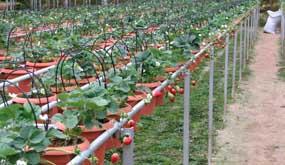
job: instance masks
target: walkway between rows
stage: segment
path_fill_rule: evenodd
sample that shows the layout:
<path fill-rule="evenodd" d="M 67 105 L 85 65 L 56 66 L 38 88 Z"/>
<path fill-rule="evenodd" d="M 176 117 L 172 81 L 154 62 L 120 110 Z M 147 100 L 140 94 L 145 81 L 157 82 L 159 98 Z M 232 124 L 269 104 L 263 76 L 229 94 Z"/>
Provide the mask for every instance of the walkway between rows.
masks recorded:
<path fill-rule="evenodd" d="M 259 31 L 259 39 L 255 48 L 256 55 L 253 62 L 250 66 L 251 73 L 249 80 L 241 82 L 240 89 L 243 91 L 235 98 L 237 98 L 234 104 L 230 105 L 226 117 L 225 128 L 219 132 L 216 142 L 218 147 L 218 151 L 213 158 L 213 164 L 218 165 L 285 165 L 285 82 L 279 81 L 277 74 L 278 70 L 279 50 L 279 35 L 265 34 Z"/>

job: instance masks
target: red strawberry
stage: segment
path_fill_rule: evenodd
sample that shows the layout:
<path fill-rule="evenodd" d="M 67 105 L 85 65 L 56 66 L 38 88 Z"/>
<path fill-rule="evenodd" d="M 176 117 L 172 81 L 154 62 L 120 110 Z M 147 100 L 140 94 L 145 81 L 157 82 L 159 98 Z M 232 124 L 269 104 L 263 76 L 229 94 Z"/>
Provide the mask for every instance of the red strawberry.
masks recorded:
<path fill-rule="evenodd" d="M 175 102 L 175 97 L 169 97 L 169 101 L 171 102 Z"/>
<path fill-rule="evenodd" d="M 162 92 L 161 91 L 158 91 L 154 92 L 153 96 L 155 97 L 159 97 L 162 96 Z"/>
<path fill-rule="evenodd" d="M 205 53 L 204 57 L 205 55 L 205 58 L 209 58 L 209 56 L 210 58 L 209 53 Z"/>
<path fill-rule="evenodd" d="M 118 153 L 113 153 L 111 157 L 111 162 L 113 163 L 117 163 L 120 159 L 120 157 Z"/>
<path fill-rule="evenodd" d="M 173 88 L 169 91 L 175 96 L 177 92 L 174 88 Z"/>
<path fill-rule="evenodd" d="M 127 136 L 123 138 L 123 144 L 128 145 L 130 145 L 132 142 L 132 138 L 128 136 Z"/>
<path fill-rule="evenodd" d="M 169 92 L 172 88 L 172 87 L 173 86 L 169 85 L 166 87 Z"/>
<path fill-rule="evenodd" d="M 194 79 L 192 82 L 191 80 L 191 85 L 194 86 L 198 85 L 197 84 L 197 83 Z"/>
<path fill-rule="evenodd" d="M 184 88 L 180 88 L 179 91 L 180 94 L 184 94 Z"/>
<path fill-rule="evenodd" d="M 129 120 L 127 124 L 128 124 L 129 127 L 133 127 L 137 124 L 136 123 L 135 121 L 131 119 L 132 120 Z"/>

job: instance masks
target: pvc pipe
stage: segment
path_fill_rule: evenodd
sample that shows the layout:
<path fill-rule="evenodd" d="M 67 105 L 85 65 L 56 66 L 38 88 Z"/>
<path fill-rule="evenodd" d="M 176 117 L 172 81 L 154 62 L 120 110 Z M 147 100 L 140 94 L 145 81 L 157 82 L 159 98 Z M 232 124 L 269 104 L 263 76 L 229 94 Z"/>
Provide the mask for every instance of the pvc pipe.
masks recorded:
<path fill-rule="evenodd" d="M 11 100 L 7 101 L 6 103 L 2 103 L 0 106 L 0 108 L 3 108 L 7 106 L 5 105 L 10 105 L 14 102 Z"/>
<path fill-rule="evenodd" d="M 51 66 L 50 66 L 46 68 L 39 70 L 33 73 L 29 73 L 25 75 L 17 77 L 17 78 L 9 80 L 11 83 L 4 82 L 0 83 L 0 88 L 3 88 L 4 84 L 5 86 L 6 87 L 12 85 L 13 83 L 17 83 L 17 82 L 25 80 L 29 78 L 33 78 L 31 77 L 36 76 L 38 75 L 46 72 L 51 69 L 55 68 L 55 65 Z"/>

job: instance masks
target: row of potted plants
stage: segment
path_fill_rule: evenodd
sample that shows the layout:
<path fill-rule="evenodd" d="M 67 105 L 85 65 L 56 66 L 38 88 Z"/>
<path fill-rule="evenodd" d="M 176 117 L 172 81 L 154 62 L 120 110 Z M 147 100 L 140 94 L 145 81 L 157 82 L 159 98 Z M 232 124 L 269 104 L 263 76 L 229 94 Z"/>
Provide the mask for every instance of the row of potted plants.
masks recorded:
<path fill-rule="evenodd" d="M 41 59 L 49 52 L 57 52 L 59 56 L 55 61 L 57 66 L 46 74 L 31 79 L 32 88 L 25 91 L 18 92 L 18 96 L 11 95 L 13 101 L 17 102 L 18 98 L 22 98 L 21 107 L 17 103 L 1 110 L 2 116 L 3 133 L 7 132 L 0 143 L 2 147 L 1 158 L 4 163 L 27 162 L 31 164 L 65 164 L 77 154 L 88 147 L 89 143 L 98 137 L 103 132 L 112 126 L 114 121 L 124 117 L 138 101 L 145 100 L 146 106 L 125 126 L 134 126 L 134 122 L 139 120 L 141 115 L 148 115 L 152 114 L 155 106 L 163 104 L 163 99 L 167 91 L 170 102 L 178 92 L 183 94 L 183 88 L 172 87 L 157 93 L 150 93 L 155 88 L 182 64 L 187 60 L 191 59 L 196 52 L 203 46 L 202 42 L 203 38 L 199 35 L 201 31 L 189 27 L 190 20 L 185 16 L 193 12 L 185 11 L 180 12 L 175 10 L 176 14 L 166 16 L 164 12 L 157 12 L 155 16 L 150 16 L 145 19 L 141 18 L 135 22 L 135 35 L 127 38 L 115 38 L 112 44 L 105 46 L 99 51 L 94 48 L 94 41 L 84 38 L 80 35 L 81 27 L 77 27 L 78 33 L 74 29 L 74 34 L 67 36 L 65 29 L 58 30 L 56 34 L 52 34 L 53 38 L 46 38 L 42 41 L 42 36 L 31 35 L 25 40 L 15 43 L 15 49 L 29 41 L 34 47 L 28 46 L 17 51 L 23 54 L 36 51 L 36 55 L 42 54 Z M 245 9 L 250 7 L 253 3 L 238 1 L 228 2 L 228 13 L 235 12 L 223 23 L 228 23 Z M 99 164 L 103 163 L 105 149 L 122 147 L 121 141 L 115 135 L 95 153 Z M 41 113 L 40 106 L 57 99 L 61 99 L 57 108 L 50 109 L 47 113 Z M 147 28 L 146 22 L 158 17 L 164 17 L 159 29 L 153 26 Z M 200 35 L 208 36 L 205 26 L 215 22 L 210 20 L 199 28 L 206 31 Z M 218 12 L 212 19 L 222 19 L 225 13 Z M 194 69 L 202 61 L 201 57 L 188 69 Z M 94 163 L 96 158 L 92 155 L 84 164 Z M 90 84 L 88 91 L 77 88 L 85 84 Z M 33 96 L 38 100 L 38 105 L 31 104 Z M 215 35 L 223 30 L 229 30 L 216 27 Z M 161 47 L 156 40 L 163 43 L 163 49 L 160 50 L 156 48 Z M 108 39 L 103 31 L 101 40 Z M 55 124 L 58 130 L 51 127 L 51 123 Z M 68 90 L 69 85 L 75 86 L 72 90 Z M 11 115 L 4 115 L 12 109 Z M 177 12 L 182 20 L 177 20 Z M 236 8 L 237 3 L 244 6 Z M 25 71 L 33 73 L 34 69 Z M 1 95 L 7 97 L 3 91 Z M 172 11 L 166 7 L 166 11 Z M 203 57 L 209 57 L 206 53 Z M 37 59 L 32 57 L 31 61 Z M 61 48 L 54 48 L 56 45 Z M 35 61 L 34 66 L 39 62 Z M 212 30 L 213 26 L 207 30 Z M 64 41 L 65 37 L 70 37 Z M 103 77 L 100 81 L 99 77 Z"/>

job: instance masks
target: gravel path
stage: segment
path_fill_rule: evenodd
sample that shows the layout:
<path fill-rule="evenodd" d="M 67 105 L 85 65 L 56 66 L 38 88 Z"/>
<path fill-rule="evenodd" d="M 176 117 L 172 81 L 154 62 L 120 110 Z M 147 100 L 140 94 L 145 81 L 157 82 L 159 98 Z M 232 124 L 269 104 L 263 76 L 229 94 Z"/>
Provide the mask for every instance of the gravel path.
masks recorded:
<path fill-rule="evenodd" d="M 277 76 L 278 68 L 277 66 L 279 58 L 279 35 L 265 34 L 260 32 L 258 41 L 256 47 L 256 54 L 255 61 L 251 64 L 250 68 L 252 72 L 248 81 L 242 83 L 240 87 L 242 91 L 237 97 L 236 103 L 230 105 L 226 118 L 227 121 L 224 129 L 220 131 L 216 140 L 218 147 L 218 151 L 213 159 L 213 164 L 218 165 L 285 165 L 285 82 L 279 81 Z"/>

